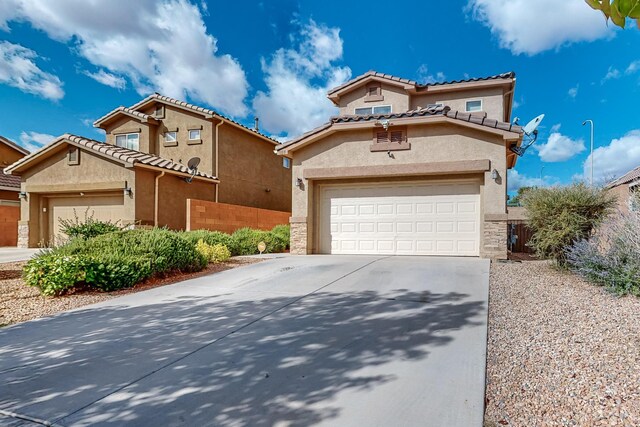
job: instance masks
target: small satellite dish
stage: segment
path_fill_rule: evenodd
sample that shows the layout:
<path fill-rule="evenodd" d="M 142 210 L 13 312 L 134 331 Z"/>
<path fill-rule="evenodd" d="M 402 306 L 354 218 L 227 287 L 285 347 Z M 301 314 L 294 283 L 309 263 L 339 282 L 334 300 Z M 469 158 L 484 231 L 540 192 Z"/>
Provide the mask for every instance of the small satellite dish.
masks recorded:
<path fill-rule="evenodd" d="M 545 115 L 541 114 L 529 122 L 523 129 L 524 133 L 528 135 L 530 135 L 535 132 L 543 119 L 544 119 Z"/>
<path fill-rule="evenodd" d="M 191 183 L 193 179 L 196 175 L 198 173 L 198 169 L 197 168 L 201 160 L 199 157 L 194 157 L 190 159 L 189 160 L 187 164 L 188 170 L 189 168 L 190 177 L 184 179 L 187 183 Z"/>
<path fill-rule="evenodd" d="M 546 115 L 542 114 L 533 119 L 523 127 L 524 136 L 523 139 L 523 144 L 520 146 L 514 145 L 510 147 L 510 150 L 519 156 L 523 156 L 527 149 L 534 144 L 537 139 L 538 135 L 538 131 L 537 129 L 540 124 Z"/>

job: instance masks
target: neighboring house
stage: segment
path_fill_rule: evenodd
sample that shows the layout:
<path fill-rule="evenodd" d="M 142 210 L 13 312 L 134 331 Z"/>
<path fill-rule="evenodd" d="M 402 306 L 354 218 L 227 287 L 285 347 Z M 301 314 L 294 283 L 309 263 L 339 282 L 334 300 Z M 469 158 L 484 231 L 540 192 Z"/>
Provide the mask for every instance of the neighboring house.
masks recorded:
<path fill-rule="evenodd" d="M 619 211 L 623 213 L 628 213 L 631 211 L 640 211 L 640 166 L 609 183 L 606 187 L 610 193 L 614 194 L 617 198 Z"/>
<path fill-rule="evenodd" d="M 424 84 L 371 71 L 330 91 L 328 96 L 340 110 L 340 114 L 329 122 L 277 148 L 279 154 L 293 160 L 292 253 L 375 254 L 468 256 L 507 258 L 507 170 L 515 166 L 517 157 L 509 148 L 522 143 L 522 127 L 510 123 L 516 79 L 513 73 L 444 83 Z"/>
<path fill-rule="evenodd" d="M 106 143 L 71 135 L 63 135 L 42 149 L 12 164 L 6 172 L 21 176 L 22 190 L 27 196 L 22 202 L 18 244 L 31 247 L 50 243 L 60 236 L 59 224 L 61 219 L 73 219 L 76 214 L 83 220 L 86 210 L 99 220 L 119 221 L 123 224 L 166 226 L 173 229 L 185 229 L 187 198 L 289 212 L 291 205 L 291 171 L 289 161 L 274 155 L 273 150 L 279 143 L 214 111 L 154 93 L 131 107 L 119 107 L 96 121 L 95 126 L 106 130 Z M 186 165 L 194 156 L 200 159 L 197 174 L 191 179 L 192 172 Z"/>
<path fill-rule="evenodd" d="M 4 169 L 12 163 L 29 154 L 29 152 L 12 141 L 4 137 L 0 136 L 0 247 L 5 246 L 15 246 L 17 243 L 17 234 L 19 215 L 19 208 L 20 178 L 18 177 L 4 174 Z"/>

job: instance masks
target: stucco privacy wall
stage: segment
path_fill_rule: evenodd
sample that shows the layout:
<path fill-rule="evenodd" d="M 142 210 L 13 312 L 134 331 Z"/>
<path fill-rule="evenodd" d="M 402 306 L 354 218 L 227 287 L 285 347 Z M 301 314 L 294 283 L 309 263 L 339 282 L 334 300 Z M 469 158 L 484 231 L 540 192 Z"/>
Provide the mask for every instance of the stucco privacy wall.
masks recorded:
<path fill-rule="evenodd" d="M 117 191 L 122 192 L 125 186 L 135 187 L 135 171 L 131 168 L 126 168 L 117 162 L 106 159 L 87 150 L 80 149 L 78 165 L 69 165 L 67 158 L 69 145 L 63 144 L 47 158 L 32 167 L 21 175 L 22 181 L 22 190 L 28 193 L 27 199 L 21 200 L 21 217 L 20 226 L 22 234 L 28 233 L 28 245 L 34 247 L 47 238 L 48 228 L 46 216 L 47 196 L 60 196 L 64 195 L 77 196 L 81 193 L 92 194 L 103 193 L 109 191 Z M 125 196 L 124 203 L 125 218 L 121 218 L 125 224 L 135 221 L 135 207 L 133 199 Z M 27 242 L 23 241 L 19 242 L 21 246 L 25 246 Z"/>
<path fill-rule="evenodd" d="M 296 241 L 292 238 L 292 253 L 311 253 L 318 249 L 315 241 L 317 198 L 315 194 L 317 183 L 304 179 L 304 170 L 314 168 L 336 168 L 402 165 L 459 161 L 490 160 L 490 169 L 480 175 L 455 174 L 428 176 L 411 176 L 393 179 L 410 181 L 418 179 L 436 182 L 454 179 L 477 179 L 480 185 L 481 209 L 481 255 L 488 257 L 506 257 L 506 166 L 505 145 L 502 137 L 451 124 L 417 125 L 408 127 L 407 138 L 411 145 L 410 151 L 393 151 L 393 159 L 385 152 L 370 152 L 374 129 L 353 130 L 336 133 L 300 149 L 295 152 L 292 178 L 294 183 L 299 178 L 304 181 L 301 187 L 293 186 L 292 235 L 307 236 Z M 494 168 L 500 177 L 495 181 L 490 177 Z"/>
<path fill-rule="evenodd" d="M 608 190 L 608 193 L 616 197 L 617 209 L 620 212 L 624 214 L 629 214 L 629 206 L 630 190 L 628 184 L 621 184 Z"/>
<path fill-rule="evenodd" d="M 267 230 L 271 229 L 277 225 L 284 225 L 289 222 L 290 212 L 285 212 L 255 208 L 221 203 L 217 203 L 200 200 L 187 200 L 187 230 L 194 230 L 203 229 L 228 233 L 232 233 L 236 230 L 245 227 Z"/>

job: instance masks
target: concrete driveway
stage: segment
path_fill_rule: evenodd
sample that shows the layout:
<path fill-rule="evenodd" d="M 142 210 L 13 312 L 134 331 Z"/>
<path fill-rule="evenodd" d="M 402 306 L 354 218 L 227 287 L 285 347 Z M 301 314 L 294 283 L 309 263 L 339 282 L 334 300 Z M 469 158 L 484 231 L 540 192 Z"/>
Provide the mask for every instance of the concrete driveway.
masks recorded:
<path fill-rule="evenodd" d="M 40 250 L 38 249 L 27 249 L 12 247 L 0 247 L 0 263 L 14 262 L 19 261 L 24 261 L 30 258 Z"/>
<path fill-rule="evenodd" d="M 489 261 L 479 259 L 363 256 L 311 256 L 280 258 L 127 296 L 52 317 L 0 329 L 0 424 L 84 426 L 97 425 L 175 426 L 297 426 L 320 425 L 359 426 L 481 426 L 483 415 Z"/>

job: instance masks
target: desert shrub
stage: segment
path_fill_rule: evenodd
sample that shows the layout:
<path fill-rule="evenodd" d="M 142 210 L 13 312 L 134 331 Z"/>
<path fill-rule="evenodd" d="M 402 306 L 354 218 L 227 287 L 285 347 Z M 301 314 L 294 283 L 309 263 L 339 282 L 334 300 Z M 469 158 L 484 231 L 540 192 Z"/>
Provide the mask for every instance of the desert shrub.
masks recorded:
<path fill-rule="evenodd" d="M 37 287 L 43 295 L 51 296 L 64 294 L 85 279 L 85 270 L 84 259 L 79 256 L 63 256 L 51 251 L 40 252 L 36 257 L 29 260 L 23 268 L 23 277 L 26 284 Z"/>
<path fill-rule="evenodd" d="M 234 241 L 234 245 L 238 255 L 251 255 L 256 254 L 259 252 L 257 248 L 258 244 L 262 241 L 264 241 L 267 247 L 265 252 L 271 252 L 269 231 L 257 230 L 249 228 L 242 228 L 235 231 L 232 235 Z"/>
<path fill-rule="evenodd" d="M 197 230 L 184 232 L 182 233 L 183 237 L 195 245 L 201 240 L 207 244 L 212 246 L 218 244 L 223 245 L 229 249 L 232 255 L 238 255 L 237 251 L 235 247 L 235 242 L 231 235 L 219 231 Z"/>
<path fill-rule="evenodd" d="M 199 271 L 206 265 L 208 260 L 199 253 L 193 244 L 178 233 L 163 229 L 131 230 L 114 232 L 89 239 L 74 239 L 67 244 L 41 253 L 27 263 L 24 270 L 26 284 L 39 287 L 44 295 L 59 295 L 73 288 L 86 286 L 107 291 L 111 291 L 132 286 L 149 277 L 166 274 L 173 271 Z"/>
<path fill-rule="evenodd" d="M 278 241 L 278 246 L 284 250 L 289 249 L 290 245 L 290 225 L 277 225 L 269 232 L 273 235 L 274 239 Z"/>
<path fill-rule="evenodd" d="M 632 213 L 628 215 L 619 215 L 606 221 L 589 240 L 584 239 L 577 242 L 567 249 L 567 260 L 571 269 L 586 279 L 594 283 L 605 286 L 610 291 L 620 295 L 630 294 L 640 296 L 640 214 Z"/>
<path fill-rule="evenodd" d="M 615 198 L 602 189 L 589 187 L 582 183 L 546 188 L 535 188 L 528 191 L 523 195 L 522 202 L 527 211 L 528 219 L 528 225 L 534 232 L 528 245 L 533 248 L 537 256 L 543 258 L 552 258 L 560 267 L 566 267 L 566 249 L 578 241 L 589 238 L 592 232 L 611 212 L 615 204 Z"/>
<path fill-rule="evenodd" d="M 117 223 L 113 223 L 109 221 L 105 221 L 95 220 L 93 211 L 89 216 L 89 209 L 88 207 L 84 214 L 84 220 L 81 221 L 74 208 L 74 218 L 68 220 L 60 219 L 59 222 L 61 231 L 71 239 L 78 238 L 82 238 L 87 239 L 113 232 L 118 231 L 122 228 Z"/>
<path fill-rule="evenodd" d="M 214 262 L 214 263 L 227 261 L 230 258 L 231 254 L 227 247 L 221 244 L 217 244 L 211 245 L 207 243 L 200 239 L 196 244 L 196 250 L 209 262 Z"/>

